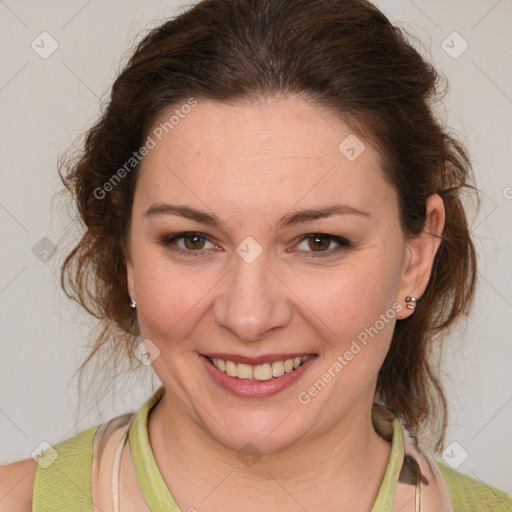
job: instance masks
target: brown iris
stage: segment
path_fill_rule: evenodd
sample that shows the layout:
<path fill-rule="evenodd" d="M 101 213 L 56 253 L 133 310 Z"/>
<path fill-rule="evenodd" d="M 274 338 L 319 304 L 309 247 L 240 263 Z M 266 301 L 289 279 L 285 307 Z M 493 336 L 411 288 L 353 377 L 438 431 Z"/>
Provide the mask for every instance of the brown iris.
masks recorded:
<path fill-rule="evenodd" d="M 309 244 L 310 248 L 315 249 L 328 249 L 330 244 L 330 238 L 325 236 L 317 235 L 313 235 L 309 237 L 308 236 Z M 310 242 L 313 241 L 313 244 Z M 324 242 L 321 241 L 323 240 Z M 317 252 L 319 251 L 314 251 Z"/>
<path fill-rule="evenodd" d="M 191 250 L 198 249 L 202 249 L 206 240 L 205 237 L 199 234 L 195 233 L 191 233 L 183 236 L 184 243 L 186 248 Z M 190 247 L 189 245 L 188 241 L 191 241 Z M 202 240 L 202 245 L 197 245 L 201 243 L 201 242 Z"/>

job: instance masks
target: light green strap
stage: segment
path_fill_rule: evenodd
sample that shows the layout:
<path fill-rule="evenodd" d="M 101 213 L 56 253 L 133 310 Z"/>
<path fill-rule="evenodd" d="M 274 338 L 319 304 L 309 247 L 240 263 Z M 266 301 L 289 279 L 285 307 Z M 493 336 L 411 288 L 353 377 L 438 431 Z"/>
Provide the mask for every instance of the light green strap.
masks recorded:
<path fill-rule="evenodd" d="M 456 471 L 437 460 L 436 461 L 446 483 L 454 511 L 455 512 L 512 512 L 512 497 L 499 489 L 463 474 Z"/>
<path fill-rule="evenodd" d="M 129 440 L 132 459 L 137 481 L 146 502 L 151 512 L 181 512 L 165 483 L 157 466 L 149 442 L 147 428 L 147 420 L 150 409 L 156 404 L 163 394 L 165 390 L 162 385 L 142 407 L 131 425 L 129 435 Z"/>
<path fill-rule="evenodd" d="M 393 432 L 390 456 L 378 495 L 370 512 L 376 512 L 391 511 L 394 500 L 400 472 L 402 467 L 404 456 L 404 440 L 402 427 L 398 419 L 395 417 L 392 424 Z"/>
<path fill-rule="evenodd" d="M 94 426 L 69 439 L 63 441 L 46 450 L 40 455 L 33 488 L 32 512 L 55 512 L 60 511 L 89 512 L 93 511 L 91 484 L 92 450 L 94 436 L 99 426 Z"/>

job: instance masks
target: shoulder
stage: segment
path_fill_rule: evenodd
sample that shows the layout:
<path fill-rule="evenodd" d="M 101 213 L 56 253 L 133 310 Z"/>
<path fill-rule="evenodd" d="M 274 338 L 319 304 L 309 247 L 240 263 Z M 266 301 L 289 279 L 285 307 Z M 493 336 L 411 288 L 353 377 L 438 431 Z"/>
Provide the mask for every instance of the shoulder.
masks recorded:
<path fill-rule="evenodd" d="M 512 512 L 512 496 L 496 488 L 481 481 L 458 472 L 442 463 L 436 460 L 437 465 L 440 469 L 447 486 L 453 506 L 454 512 Z"/>
<path fill-rule="evenodd" d="M 33 487 L 37 467 L 37 463 L 31 458 L 21 460 L 6 464 L 0 466 L 0 510 L 5 510 L 11 512 L 30 512 L 31 508 Z"/>

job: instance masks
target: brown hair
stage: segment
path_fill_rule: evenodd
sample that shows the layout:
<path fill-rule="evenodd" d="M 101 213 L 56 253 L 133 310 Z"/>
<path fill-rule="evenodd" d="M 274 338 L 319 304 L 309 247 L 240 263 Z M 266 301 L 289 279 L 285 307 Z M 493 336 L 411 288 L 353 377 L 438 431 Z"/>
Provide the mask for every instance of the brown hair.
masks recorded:
<path fill-rule="evenodd" d="M 397 323 L 389 351 L 378 376 L 377 399 L 391 408 L 413 434 L 420 434 L 429 425 L 440 449 L 446 424 L 446 404 L 433 351 L 434 341 L 468 311 L 474 294 L 476 267 L 475 253 L 460 195 L 463 187 L 472 188 L 470 162 L 462 145 L 444 128 L 433 113 L 434 102 L 441 97 L 437 72 L 417 51 L 401 29 L 392 25 L 376 7 L 364 0 L 205 0 L 147 33 L 112 86 L 111 96 L 100 119 L 87 133 L 81 154 L 60 166 L 61 179 L 76 201 L 79 217 L 85 226 L 82 238 L 66 258 L 61 268 L 61 283 L 65 293 L 98 319 L 99 332 L 95 335 L 89 355 L 79 368 L 80 373 L 93 356 L 103 353 L 109 366 L 126 361 L 135 364 L 133 349 L 140 335 L 136 315 L 129 306 L 123 248 L 130 225 L 131 208 L 139 164 L 105 192 L 104 186 L 144 143 L 154 123 L 163 111 L 193 98 L 237 102 L 294 94 L 341 117 L 360 135 L 372 141 L 381 151 L 384 173 L 398 192 L 402 228 L 411 238 L 425 229 L 427 196 L 438 192 L 447 210 L 444 231 L 427 288 L 414 315 Z"/>

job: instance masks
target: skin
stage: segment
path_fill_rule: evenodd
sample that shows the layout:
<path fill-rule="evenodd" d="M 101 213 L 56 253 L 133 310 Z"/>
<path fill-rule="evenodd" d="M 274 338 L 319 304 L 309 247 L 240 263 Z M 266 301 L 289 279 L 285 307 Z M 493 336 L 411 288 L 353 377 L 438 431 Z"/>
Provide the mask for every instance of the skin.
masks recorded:
<path fill-rule="evenodd" d="M 182 510 L 219 511 L 330 510 L 335 499 L 339 510 L 369 511 L 375 499 L 389 458 L 390 446 L 375 433 L 371 420 L 377 374 L 389 348 L 395 321 L 412 314 L 403 301 L 408 294 L 420 298 L 427 284 L 440 239 L 427 233 L 409 240 L 400 228 L 396 191 L 382 175 L 379 152 L 362 136 L 366 149 L 351 163 L 337 147 L 353 131 L 340 119 L 296 96 L 245 104 L 230 105 L 203 100 L 168 133 L 144 159 L 135 191 L 126 258 L 129 295 L 136 300 L 141 334 L 161 351 L 152 364 L 167 393 L 148 417 L 149 440 L 162 476 Z M 215 385 L 197 355 L 214 351 L 254 356 L 275 353 L 317 353 L 318 359 L 293 386 L 270 398 L 241 398 Z M 310 387 L 346 351 L 357 336 L 398 303 L 402 308 L 308 405 L 301 404 L 296 396 Z M 343 202 L 370 215 L 336 215 L 276 230 L 277 220 L 293 210 L 322 207 Z M 219 216 L 227 227 L 217 228 L 175 215 L 144 216 L 144 211 L 157 202 L 187 205 Z M 180 255 L 159 242 L 160 237 L 185 231 L 199 231 L 214 239 L 197 244 L 204 256 Z M 320 233 L 347 238 L 353 246 L 336 251 L 338 243 L 323 239 L 329 256 L 314 258 L 315 245 L 300 235 Z M 444 222 L 444 207 L 438 195 L 429 197 L 427 231 L 441 236 Z M 248 235 L 255 239 L 263 251 L 252 263 L 245 262 L 235 250 Z M 247 468 L 236 455 L 250 441 L 263 456 L 253 465 Z M 192 253 L 195 245 L 180 239 L 177 246 Z"/>

